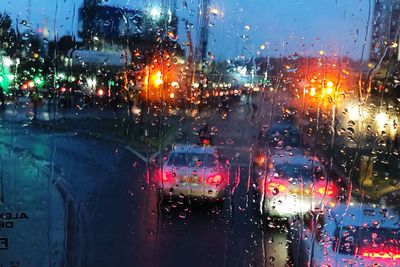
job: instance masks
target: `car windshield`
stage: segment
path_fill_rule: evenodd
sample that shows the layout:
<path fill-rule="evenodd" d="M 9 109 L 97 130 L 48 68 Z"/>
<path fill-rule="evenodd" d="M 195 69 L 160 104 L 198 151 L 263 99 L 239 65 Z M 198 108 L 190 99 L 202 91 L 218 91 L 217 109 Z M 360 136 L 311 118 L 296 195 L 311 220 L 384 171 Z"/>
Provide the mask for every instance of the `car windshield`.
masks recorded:
<path fill-rule="evenodd" d="M 398 229 L 382 228 L 362 226 L 363 227 L 349 227 L 337 228 L 335 232 L 335 239 L 336 245 L 331 248 L 337 249 L 338 253 L 348 255 L 361 255 L 367 257 L 379 257 L 396 258 L 400 256 L 400 233 Z"/>
<path fill-rule="evenodd" d="M 289 179 L 290 178 L 295 178 L 293 179 L 301 178 L 302 181 L 307 182 L 312 181 L 313 176 L 314 174 L 315 179 L 317 179 L 324 176 L 324 175 L 320 167 L 314 167 L 314 171 L 313 171 L 311 166 L 300 165 L 288 164 L 280 164 L 275 166 L 275 171 L 279 176 L 280 177 Z"/>
<path fill-rule="evenodd" d="M 213 167 L 215 162 L 214 156 L 213 154 L 209 154 L 203 153 L 204 154 L 196 153 L 172 153 L 168 161 L 168 166 L 176 166 L 183 167 L 181 166 L 194 167 Z"/>

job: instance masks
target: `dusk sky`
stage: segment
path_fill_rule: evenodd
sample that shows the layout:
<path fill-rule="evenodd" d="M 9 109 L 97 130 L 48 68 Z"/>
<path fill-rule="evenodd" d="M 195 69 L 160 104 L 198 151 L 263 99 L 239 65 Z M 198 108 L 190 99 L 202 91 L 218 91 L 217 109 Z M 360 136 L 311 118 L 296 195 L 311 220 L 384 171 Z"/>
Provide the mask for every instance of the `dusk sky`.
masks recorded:
<path fill-rule="evenodd" d="M 365 36 L 369 9 L 369 0 L 225 0 L 214 0 L 211 5 L 222 11 L 225 15 L 212 18 L 212 26 L 210 31 L 209 48 L 217 58 L 231 58 L 241 55 L 250 56 L 257 55 L 285 55 L 295 52 L 305 55 L 315 55 L 319 50 L 323 50 L 330 54 L 349 55 L 355 58 L 360 58 Z M 54 28 L 58 31 L 59 36 L 69 33 L 76 34 L 78 15 L 77 11 L 84 0 L 40 0 L 31 0 L 32 5 L 29 13 L 28 0 L 1 0 L 0 11 L 7 12 L 14 18 L 29 19 L 34 26 L 42 27 L 46 20 L 49 30 L 50 40 L 54 34 Z M 178 0 L 178 15 L 180 19 L 187 18 L 194 22 L 196 21 L 198 0 L 187 0 L 188 8 L 184 8 L 183 1 Z M 105 3 L 109 5 L 127 6 L 133 8 L 147 8 L 158 3 L 148 0 L 110 0 Z M 180 25 L 180 42 L 186 42 L 186 36 L 182 30 L 184 25 Z M 56 13 L 56 4 L 59 8 Z"/>

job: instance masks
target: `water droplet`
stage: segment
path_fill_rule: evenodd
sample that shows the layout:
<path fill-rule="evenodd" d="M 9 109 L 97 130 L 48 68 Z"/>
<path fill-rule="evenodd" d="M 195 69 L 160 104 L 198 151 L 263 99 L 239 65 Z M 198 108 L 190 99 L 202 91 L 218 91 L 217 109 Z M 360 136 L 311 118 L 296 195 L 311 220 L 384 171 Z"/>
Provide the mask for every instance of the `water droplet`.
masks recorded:
<path fill-rule="evenodd" d="M 272 256 L 270 256 L 269 259 L 269 263 L 272 264 L 275 262 L 275 258 Z"/>
<path fill-rule="evenodd" d="M 273 195 L 277 195 L 279 192 L 278 188 L 273 188 L 272 193 Z"/>
<path fill-rule="evenodd" d="M 147 235 L 154 236 L 155 233 L 154 230 L 150 229 L 148 229 L 147 233 L 149 234 Z"/>

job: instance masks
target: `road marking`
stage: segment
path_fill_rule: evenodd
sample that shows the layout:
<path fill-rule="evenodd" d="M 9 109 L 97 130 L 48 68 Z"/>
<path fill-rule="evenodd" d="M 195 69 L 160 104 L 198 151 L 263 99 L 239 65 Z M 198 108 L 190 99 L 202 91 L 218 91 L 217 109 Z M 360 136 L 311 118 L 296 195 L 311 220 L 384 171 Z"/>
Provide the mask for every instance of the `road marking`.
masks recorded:
<path fill-rule="evenodd" d="M 135 155 L 142 160 L 142 161 L 147 162 L 147 159 L 142 155 L 138 152 L 129 146 L 126 146 L 126 149 Z"/>
<path fill-rule="evenodd" d="M 151 161 L 156 157 L 161 154 L 160 153 L 158 150 L 157 152 L 156 152 L 152 155 L 150 156 L 149 160 Z"/>

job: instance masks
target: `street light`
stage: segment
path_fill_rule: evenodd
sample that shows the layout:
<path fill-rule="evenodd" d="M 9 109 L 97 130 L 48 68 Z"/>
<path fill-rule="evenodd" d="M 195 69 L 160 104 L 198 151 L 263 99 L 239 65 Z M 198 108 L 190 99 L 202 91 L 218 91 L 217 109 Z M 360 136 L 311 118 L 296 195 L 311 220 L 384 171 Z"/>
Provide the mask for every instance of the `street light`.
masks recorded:
<path fill-rule="evenodd" d="M 385 131 L 385 128 L 388 122 L 388 116 L 384 112 L 380 112 L 380 113 L 376 115 L 375 120 L 377 125 L 377 129 L 379 133 Z"/>
<path fill-rule="evenodd" d="M 87 81 L 88 86 L 91 88 L 92 88 L 96 86 L 97 82 L 95 78 L 89 78 Z"/>
<path fill-rule="evenodd" d="M 13 64 L 13 60 L 12 62 L 11 58 L 7 57 L 3 57 L 3 65 L 8 68 L 9 67 Z"/>
<path fill-rule="evenodd" d="M 96 78 L 94 77 L 92 78 L 87 79 L 87 84 L 89 88 L 90 92 L 93 92 L 95 87 L 97 83 Z"/>
<path fill-rule="evenodd" d="M 152 18 L 152 19 L 157 20 L 159 20 L 161 16 L 161 9 L 159 7 L 155 6 L 151 8 L 149 13 Z"/>
<path fill-rule="evenodd" d="M 214 7 L 210 9 L 210 13 L 214 15 L 219 15 L 220 13 L 219 9 L 218 9 Z"/>

